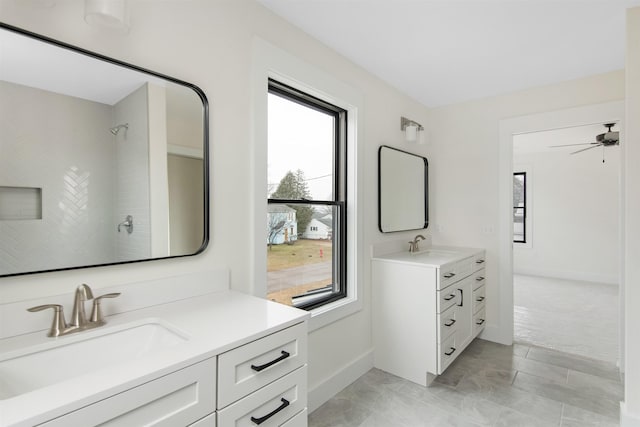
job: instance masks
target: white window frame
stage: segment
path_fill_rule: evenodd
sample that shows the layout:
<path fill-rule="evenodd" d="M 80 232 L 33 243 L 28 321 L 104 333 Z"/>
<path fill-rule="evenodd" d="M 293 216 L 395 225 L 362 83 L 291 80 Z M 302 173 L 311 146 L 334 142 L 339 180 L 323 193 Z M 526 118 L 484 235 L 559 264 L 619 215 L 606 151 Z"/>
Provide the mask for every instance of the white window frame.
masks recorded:
<path fill-rule="evenodd" d="M 256 37 L 253 41 L 252 70 L 253 132 L 251 144 L 252 180 L 252 216 L 251 227 L 254 238 L 253 253 L 250 259 L 252 270 L 253 294 L 266 299 L 266 247 L 262 244 L 267 238 L 264 225 L 267 209 L 267 109 L 268 79 L 273 79 L 347 110 L 347 247 L 346 262 L 347 270 L 346 285 L 347 297 L 321 306 L 310 311 L 309 331 L 314 331 L 363 309 L 363 268 L 364 262 L 363 237 L 362 168 L 358 166 L 363 164 L 362 133 L 357 124 L 364 122 L 362 116 L 363 97 L 358 91 L 322 70 Z"/>

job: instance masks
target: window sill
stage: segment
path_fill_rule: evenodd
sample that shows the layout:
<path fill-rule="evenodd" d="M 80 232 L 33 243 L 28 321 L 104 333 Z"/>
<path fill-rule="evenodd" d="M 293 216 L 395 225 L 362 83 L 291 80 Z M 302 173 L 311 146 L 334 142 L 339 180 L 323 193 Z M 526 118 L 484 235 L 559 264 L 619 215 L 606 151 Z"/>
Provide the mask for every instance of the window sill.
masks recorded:
<path fill-rule="evenodd" d="M 355 297 L 347 297 L 342 299 L 341 299 L 314 309 L 310 311 L 311 315 L 311 319 L 309 321 L 309 332 L 322 328 L 328 325 L 351 315 L 361 310 L 363 305 L 362 300 Z"/>

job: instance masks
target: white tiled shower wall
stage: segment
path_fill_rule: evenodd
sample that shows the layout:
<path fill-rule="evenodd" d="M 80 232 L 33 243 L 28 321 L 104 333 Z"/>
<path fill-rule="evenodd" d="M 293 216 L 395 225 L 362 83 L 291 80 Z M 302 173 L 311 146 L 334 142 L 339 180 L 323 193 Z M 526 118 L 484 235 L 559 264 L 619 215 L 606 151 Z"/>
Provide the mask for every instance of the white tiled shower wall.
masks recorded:
<path fill-rule="evenodd" d="M 149 166 L 147 98 L 147 85 L 141 87 L 114 105 L 114 125 L 128 124 L 128 129 L 122 129 L 116 136 L 115 146 L 117 147 L 116 162 L 117 166 L 114 176 L 116 192 L 116 203 L 112 211 L 114 215 L 113 219 L 114 225 L 123 222 L 128 214 L 133 217 L 134 232 L 130 234 L 123 228 L 120 233 L 116 232 L 117 261 L 151 258 L 149 201 Z"/>
<path fill-rule="evenodd" d="M 0 141 L 0 186 L 42 188 L 42 220 L 0 220 L 0 253 L 0 274 L 51 269 L 61 265 L 83 265 L 100 263 L 114 257 L 114 231 L 107 210 L 113 203 L 113 181 L 111 177 L 114 166 L 115 149 L 111 132 L 112 108 L 107 105 L 0 81 L 0 126 L 4 133 Z"/>
<path fill-rule="evenodd" d="M 119 260 L 148 258 L 150 254 L 149 229 L 148 144 L 146 90 L 142 88 L 120 103 L 126 106 L 128 98 L 138 98 L 135 102 L 140 111 L 136 113 L 130 112 L 131 107 L 121 108 L 5 82 L 0 82 L 0 126 L 4 131 L 0 144 L 0 186 L 41 188 L 42 198 L 42 219 L 21 219 L 0 220 L 0 275 L 65 267 L 107 263 Z M 117 233 L 117 225 L 128 214 L 134 215 L 135 226 L 133 234 Z M 108 130 L 115 124 L 132 121 L 127 135 L 122 130 L 116 137 Z"/>

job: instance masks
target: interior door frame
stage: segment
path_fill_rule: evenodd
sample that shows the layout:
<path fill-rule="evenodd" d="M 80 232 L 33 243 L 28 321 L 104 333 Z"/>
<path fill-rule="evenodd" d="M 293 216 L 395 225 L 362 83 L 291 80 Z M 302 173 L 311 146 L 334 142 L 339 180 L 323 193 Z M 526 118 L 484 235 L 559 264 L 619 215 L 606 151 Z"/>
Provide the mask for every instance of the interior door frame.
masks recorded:
<path fill-rule="evenodd" d="M 499 304 L 499 342 L 509 345 L 513 343 L 513 325 L 514 321 L 513 306 L 513 232 L 512 220 L 513 192 L 513 135 L 610 122 L 618 122 L 621 134 L 620 157 L 624 159 L 624 137 L 625 101 L 616 101 L 511 118 L 500 120 L 499 125 L 499 248 L 498 282 L 500 299 Z M 620 179 L 620 229 L 619 234 L 620 256 L 619 275 L 620 279 L 619 290 L 619 368 L 624 372 L 624 208 L 624 162 L 621 162 Z"/>

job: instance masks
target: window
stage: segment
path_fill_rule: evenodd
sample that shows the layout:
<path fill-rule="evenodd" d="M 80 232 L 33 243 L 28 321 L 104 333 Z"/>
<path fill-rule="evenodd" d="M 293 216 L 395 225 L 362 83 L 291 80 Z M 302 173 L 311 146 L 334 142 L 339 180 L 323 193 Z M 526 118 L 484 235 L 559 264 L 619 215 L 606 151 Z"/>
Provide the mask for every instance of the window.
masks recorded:
<path fill-rule="evenodd" d="M 346 296 L 346 199 L 347 142 L 346 137 L 347 111 L 341 108 L 276 81 L 269 79 L 267 158 L 268 156 L 267 269 L 267 298 L 305 309 L 312 309 Z M 311 221 L 323 224 L 322 230 L 317 226 L 308 227 Z"/>
<path fill-rule="evenodd" d="M 527 228 L 526 183 L 526 172 L 517 172 L 513 174 L 513 227 L 514 243 L 527 243 L 527 237 L 526 232 Z"/>

